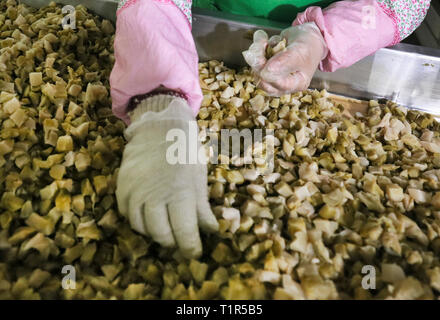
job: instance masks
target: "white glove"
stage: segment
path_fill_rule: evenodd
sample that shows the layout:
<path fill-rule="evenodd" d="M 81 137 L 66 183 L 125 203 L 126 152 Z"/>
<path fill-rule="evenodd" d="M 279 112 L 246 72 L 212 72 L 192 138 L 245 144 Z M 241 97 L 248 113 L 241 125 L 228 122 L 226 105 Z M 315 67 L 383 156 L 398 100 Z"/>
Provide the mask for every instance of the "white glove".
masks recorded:
<path fill-rule="evenodd" d="M 202 254 L 202 248 L 198 227 L 207 232 L 213 232 L 218 230 L 218 223 L 211 210 L 208 199 L 207 180 L 207 166 L 197 161 L 197 164 L 170 164 L 167 160 L 167 150 L 176 141 L 166 141 L 167 133 L 172 129 L 179 129 L 185 133 L 185 141 L 189 140 L 189 121 L 195 121 L 192 111 L 185 100 L 168 95 L 161 94 L 148 98 L 140 103 L 130 115 L 132 122 L 125 133 L 128 142 L 125 148 L 118 177 L 116 195 L 120 212 L 129 219 L 132 228 L 143 234 L 151 236 L 153 240 L 166 247 L 178 246 L 185 258 L 197 258 Z"/>
<path fill-rule="evenodd" d="M 279 96 L 285 94 L 307 89 L 310 84 L 312 78 L 321 61 L 328 55 L 328 49 L 326 43 L 319 29 L 314 22 L 296 26 L 292 26 L 282 31 L 280 35 L 274 36 L 269 39 L 267 35 L 263 30 L 259 30 L 254 33 L 253 43 L 248 50 L 242 53 L 246 61 L 260 79 L 259 86 L 269 94 Z M 285 50 L 278 53 L 268 60 L 265 57 L 265 49 L 269 43 L 275 43 L 284 38 L 287 40 L 287 46 Z"/>

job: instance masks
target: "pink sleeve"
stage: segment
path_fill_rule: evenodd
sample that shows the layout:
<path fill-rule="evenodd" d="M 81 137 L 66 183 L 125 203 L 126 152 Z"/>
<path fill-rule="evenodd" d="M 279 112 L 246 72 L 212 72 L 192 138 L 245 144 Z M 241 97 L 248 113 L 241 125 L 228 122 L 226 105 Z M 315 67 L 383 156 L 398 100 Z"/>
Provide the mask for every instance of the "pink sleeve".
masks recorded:
<path fill-rule="evenodd" d="M 298 15 L 292 25 L 297 25 L 314 21 L 321 31 L 329 49 L 329 53 L 320 65 L 320 70 L 330 72 L 349 66 L 380 49 L 397 43 L 414 30 L 423 20 L 429 5 L 429 1 L 400 0 L 386 0 L 382 1 L 370 0 L 360 0 L 356 1 L 339 1 L 324 9 L 317 7 L 310 7 L 304 12 Z M 407 3 L 414 3 L 409 8 Z"/>
<path fill-rule="evenodd" d="M 128 124 L 130 120 L 127 114 L 129 101 L 134 96 L 146 94 L 162 86 L 166 88 L 183 94 L 194 113 L 197 114 L 203 97 L 200 87 L 198 73 L 198 56 L 188 21 L 179 9 L 171 2 L 151 0 L 138 0 L 118 11 L 114 44 L 115 62 L 110 78 L 113 113 L 122 119 Z"/>
<path fill-rule="evenodd" d="M 396 30 L 395 43 L 397 43 L 404 39 L 412 33 L 422 22 L 426 16 L 430 5 L 431 0 L 377 0 L 377 1 L 384 12 L 388 14 L 390 18 L 395 22 Z"/>
<path fill-rule="evenodd" d="M 181 11 L 186 17 L 191 25 L 192 21 L 192 11 L 191 13 L 192 0 L 153 0 L 155 1 L 165 3 L 174 3 Z M 118 5 L 117 14 L 123 10 L 121 9 L 124 9 L 134 4 L 138 1 L 141 1 L 139 0 L 119 0 Z"/>

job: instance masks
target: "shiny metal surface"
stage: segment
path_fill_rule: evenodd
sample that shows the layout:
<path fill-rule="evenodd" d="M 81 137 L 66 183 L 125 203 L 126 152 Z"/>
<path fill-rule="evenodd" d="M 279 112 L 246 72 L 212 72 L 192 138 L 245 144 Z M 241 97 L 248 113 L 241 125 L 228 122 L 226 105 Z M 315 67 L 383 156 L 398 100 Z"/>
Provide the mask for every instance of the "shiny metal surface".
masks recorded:
<path fill-rule="evenodd" d="M 223 61 L 228 65 L 232 67 L 237 67 L 244 66 L 245 62 L 242 56 L 242 51 L 247 50 L 251 43 L 253 31 L 260 29 L 264 29 L 269 35 L 279 34 L 281 30 L 289 25 L 258 18 L 240 16 L 224 13 L 195 8 L 193 11 L 193 26 L 192 31 L 198 51 L 200 61 L 204 61 L 214 59 Z"/>
<path fill-rule="evenodd" d="M 21 2 L 33 7 L 37 8 L 48 5 L 52 1 L 66 5 L 76 6 L 80 4 L 84 5 L 84 6 L 103 17 L 110 20 L 114 22 L 116 21 L 116 11 L 118 3 L 118 0 L 18 0 Z"/>
<path fill-rule="evenodd" d="M 332 73 L 316 72 L 311 85 L 314 88 L 327 90 L 337 94 L 360 99 L 376 99 L 383 98 L 391 100 L 405 106 L 440 115 L 440 50 L 405 44 L 400 44 L 390 48 L 385 48 L 349 67 Z M 285 26 L 262 19 L 241 17 L 195 9 L 194 13 L 193 34 L 201 61 L 216 59 L 224 61 L 228 65 L 237 67 L 246 65 L 240 52 L 247 49 L 251 43 L 249 31 L 261 28 L 267 31 L 269 35 L 278 33 Z"/>

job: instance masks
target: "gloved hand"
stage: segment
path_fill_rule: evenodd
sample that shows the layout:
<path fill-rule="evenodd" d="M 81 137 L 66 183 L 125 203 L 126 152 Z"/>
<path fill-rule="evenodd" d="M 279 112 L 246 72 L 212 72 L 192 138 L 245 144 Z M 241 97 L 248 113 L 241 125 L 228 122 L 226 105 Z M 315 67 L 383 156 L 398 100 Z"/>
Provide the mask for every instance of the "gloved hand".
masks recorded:
<path fill-rule="evenodd" d="M 130 120 L 127 114 L 127 107 L 129 99 L 134 96 L 151 92 L 161 86 L 184 94 L 195 116 L 198 112 L 203 97 L 200 87 L 198 73 L 198 57 L 191 31 L 189 22 L 184 14 L 170 1 L 143 0 L 127 2 L 127 6 L 118 11 L 114 45 L 115 55 L 115 63 L 110 78 L 113 113 L 129 124 Z"/>
<path fill-rule="evenodd" d="M 328 54 L 326 43 L 318 27 L 313 22 L 296 26 L 292 26 L 282 31 L 279 36 L 275 36 L 269 39 L 267 35 L 262 29 L 254 33 L 254 39 L 253 43 L 248 50 L 242 53 L 246 61 L 252 68 L 259 78 L 259 86 L 269 94 L 279 96 L 285 94 L 307 89 L 316 70 L 321 62 Z M 278 41 L 284 38 L 287 40 L 287 46 L 285 50 L 276 54 L 267 61 L 265 57 L 265 49 L 269 43 Z"/>
<path fill-rule="evenodd" d="M 198 161 L 197 164 L 173 164 L 173 148 L 169 149 L 176 141 L 167 141 L 167 134 L 179 131 L 186 141 L 197 137 L 189 133 L 189 122 L 195 120 L 192 111 L 184 99 L 161 94 L 146 99 L 139 104 L 130 115 L 132 124 L 126 129 L 125 134 L 128 142 L 125 148 L 118 177 L 116 195 L 120 212 L 128 218 L 133 229 L 145 235 L 149 235 L 157 242 L 166 247 L 178 246 L 185 258 L 198 258 L 202 252 L 202 245 L 200 240 L 198 226 L 208 233 L 218 230 L 218 223 L 210 208 L 207 190 L 207 167 Z M 187 154 L 193 150 L 189 149 L 190 142 L 183 146 Z M 195 121 L 193 124 L 197 128 Z"/>
<path fill-rule="evenodd" d="M 266 63 L 263 50 L 268 40 L 264 33 L 255 34 L 254 44 L 245 53 L 245 59 L 261 78 L 261 86 L 271 92 L 276 92 L 280 93 L 284 90 L 276 90 L 287 88 L 291 91 L 303 89 L 307 86 L 301 84 L 301 77 L 289 76 L 287 69 L 299 69 L 305 79 L 309 78 L 315 67 L 318 60 L 322 60 L 319 64 L 319 70 L 326 72 L 332 72 L 342 68 L 348 67 L 381 48 L 396 44 L 413 32 L 423 20 L 428 10 L 430 1 L 413 1 L 409 7 L 406 0 L 389 0 L 383 1 L 371 0 L 335 1 L 325 9 L 315 6 L 311 6 L 297 16 L 292 25 L 297 26 L 303 26 L 309 23 L 313 23 L 319 28 L 320 34 L 308 27 L 302 32 L 297 32 L 298 54 L 292 51 L 274 56 Z M 277 79 L 276 74 L 277 67 L 281 68 L 286 72 Z M 281 61 L 281 55 L 286 56 L 286 61 L 290 62 L 286 68 Z M 328 50 L 323 50 L 320 42 L 316 38 L 322 38 Z M 275 65 L 273 72 L 269 70 L 272 60 Z M 319 57 L 321 53 L 326 56 L 323 59 Z M 307 37 L 313 33 L 314 37 Z M 302 79 L 303 83 L 309 82 Z"/>
<path fill-rule="evenodd" d="M 202 98 L 198 74 L 198 58 L 189 23 L 183 12 L 170 1 L 141 0 L 128 2 L 118 11 L 114 46 L 115 50 L 115 64 L 110 77 L 113 112 L 128 124 L 126 135 L 128 143 L 125 149 L 118 177 L 116 195 L 120 212 L 127 217 L 132 227 L 142 234 L 149 235 L 160 244 L 169 247 L 177 245 L 185 257 L 190 258 L 198 257 L 202 251 L 198 227 L 208 231 L 218 230 L 218 224 L 209 206 L 207 191 L 207 173 L 206 165 L 198 164 L 170 164 L 167 160 L 167 151 L 172 142 L 166 142 L 166 135 L 173 129 L 180 129 L 188 137 L 188 123 L 192 121 L 199 110 Z M 184 99 L 162 94 L 145 99 L 128 115 L 129 102 L 132 97 L 146 94 L 163 88 L 183 94 Z"/>

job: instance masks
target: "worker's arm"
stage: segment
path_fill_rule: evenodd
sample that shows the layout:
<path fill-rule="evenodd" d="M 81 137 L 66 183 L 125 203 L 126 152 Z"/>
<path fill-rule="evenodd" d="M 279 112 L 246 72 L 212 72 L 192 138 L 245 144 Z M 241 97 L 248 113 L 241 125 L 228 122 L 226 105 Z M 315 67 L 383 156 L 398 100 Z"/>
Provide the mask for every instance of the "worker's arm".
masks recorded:
<path fill-rule="evenodd" d="M 313 6 L 297 16 L 291 27 L 283 31 L 282 35 L 288 40 L 287 50 L 276 55 L 269 60 L 265 60 L 263 51 L 268 41 L 264 34 L 257 37 L 249 50 L 244 52 L 245 59 L 256 71 L 261 78 L 260 85 L 270 93 L 275 95 L 302 90 L 308 87 L 315 71 L 318 67 L 323 71 L 331 72 L 351 65 L 381 48 L 393 45 L 404 39 L 418 27 L 425 17 L 430 4 L 429 0 L 418 1 L 408 0 L 358 0 L 356 1 L 338 1 L 324 9 Z"/>
<path fill-rule="evenodd" d="M 338 1 L 324 9 L 317 7 L 311 7 L 297 16 L 292 25 L 299 25 L 309 22 L 314 22 L 320 30 L 330 52 L 320 65 L 320 70 L 331 72 L 343 67 L 347 67 L 376 51 L 381 48 L 397 44 L 411 34 L 424 20 L 430 5 L 430 0 L 358 0 L 356 1 Z"/>
<path fill-rule="evenodd" d="M 198 59 L 190 28 L 188 16 L 171 1 L 156 1 L 150 0 L 132 1 L 122 2 L 118 12 L 114 45 L 115 49 L 115 64 L 110 77 L 111 91 L 114 113 L 126 121 L 129 125 L 125 133 L 127 140 L 117 181 L 116 195 L 120 212 L 127 217 L 132 227 L 142 234 L 149 235 L 161 245 L 169 247 L 178 246 L 185 257 L 190 258 L 201 256 L 202 248 L 199 233 L 199 227 L 206 231 L 214 231 L 218 229 L 218 223 L 210 208 L 208 199 L 207 178 L 207 167 L 198 160 L 189 162 L 188 154 L 199 151 L 190 146 L 199 147 L 195 117 L 200 105 L 202 97 L 198 74 Z M 185 156 L 176 163 L 173 146 Z M 181 137 L 175 142 L 174 137 Z"/>
<path fill-rule="evenodd" d="M 110 78 L 113 112 L 127 123 L 131 122 L 126 112 L 130 97 L 151 92 L 161 86 L 183 93 L 195 115 L 198 111 L 202 98 L 198 75 L 198 57 L 191 31 L 191 12 L 186 12 L 185 8 L 190 9 L 191 1 L 151 0 L 120 0 L 117 13 L 116 32 L 114 44 L 115 54 L 115 64 Z"/>

